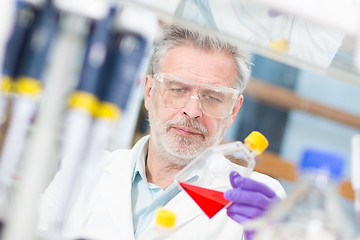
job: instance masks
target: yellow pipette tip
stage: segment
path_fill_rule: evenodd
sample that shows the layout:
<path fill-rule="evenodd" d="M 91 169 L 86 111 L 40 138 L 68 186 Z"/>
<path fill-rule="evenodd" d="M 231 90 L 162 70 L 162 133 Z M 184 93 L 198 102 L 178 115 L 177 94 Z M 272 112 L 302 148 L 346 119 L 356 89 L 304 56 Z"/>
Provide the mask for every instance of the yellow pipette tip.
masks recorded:
<path fill-rule="evenodd" d="M 246 137 L 244 141 L 248 148 L 249 148 L 258 155 L 260 155 L 268 146 L 268 141 L 264 135 L 257 131 L 253 131 Z"/>
<path fill-rule="evenodd" d="M 162 208 L 158 208 L 156 212 L 156 224 L 160 226 L 170 228 L 174 226 L 175 224 L 176 215 L 173 211 Z"/>

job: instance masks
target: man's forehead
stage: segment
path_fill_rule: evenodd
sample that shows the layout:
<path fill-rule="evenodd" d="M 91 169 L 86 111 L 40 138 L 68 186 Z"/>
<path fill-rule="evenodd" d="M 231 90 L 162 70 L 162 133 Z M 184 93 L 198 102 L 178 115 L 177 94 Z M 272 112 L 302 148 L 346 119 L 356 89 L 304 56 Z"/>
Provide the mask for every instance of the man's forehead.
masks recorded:
<path fill-rule="evenodd" d="M 162 66 L 161 71 L 179 76 L 193 81 L 226 86 L 229 87 L 233 87 L 237 74 L 234 61 L 231 55 L 224 53 L 206 52 L 187 46 L 178 46 L 178 47 L 170 49 L 165 55 L 162 61 Z"/>

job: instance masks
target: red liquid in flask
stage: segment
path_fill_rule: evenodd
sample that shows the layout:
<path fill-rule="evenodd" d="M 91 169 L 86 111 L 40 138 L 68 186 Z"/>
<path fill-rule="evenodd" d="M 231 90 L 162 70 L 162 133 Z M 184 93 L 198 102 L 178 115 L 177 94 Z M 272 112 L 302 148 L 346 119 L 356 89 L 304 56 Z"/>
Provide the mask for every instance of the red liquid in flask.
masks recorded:
<path fill-rule="evenodd" d="M 183 182 L 179 182 L 180 185 L 197 204 L 204 212 L 210 219 L 219 211 L 225 206 L 230 202 L 223 197 L 223 192 L 218 191 L 200 187 L 189 184 Z"/>

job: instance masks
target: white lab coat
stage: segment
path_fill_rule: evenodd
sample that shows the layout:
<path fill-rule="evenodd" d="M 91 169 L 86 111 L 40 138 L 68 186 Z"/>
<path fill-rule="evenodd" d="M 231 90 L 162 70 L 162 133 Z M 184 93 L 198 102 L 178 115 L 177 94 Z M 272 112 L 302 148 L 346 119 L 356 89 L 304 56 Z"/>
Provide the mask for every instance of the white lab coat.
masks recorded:
<path fill-rule="evenodd" d="M 82 236 L 93 240 L 97 239 L 102 240 L 130 240 L 134 239 L 134 234 L 131 203 L 131 182 L 135 161 L 133 155 L 142 150 L 149 137 L 145 137 L 136 144 L 132 150 L 120 150 L 112 152 L 105 152 L 103 161 L 107 163 L 102 175 L 94 189 L 93 194 L 90 199 L 84 199 L 80 196 L 76 201 L 65 226 L 65 234 L 70 238 Z M 243 232 L 242 226 L 234 221 L 226 215 L 226 209 L 222 210 L 210 220 L 187 194 L 183 190 L 164 207 L 173 211 L 176 213 L 176 221 L 171 239 L 241 239 Z M 47 227 L 46 222 L 47 218 L 51 217 L 51 213 L 56 206 L 56 197 L 57 189 L 61 187 L 61 180 L 65 175 L 60 171 L 55 178 L 45 193 L 43 199 L 41 209 L 40 230 L 45 232 Z M 286 195 L 284 190 L 278 181 L 265 175 L 254 172 L 252 178 L 265 183 L 270 187 L 282 198 Z M 242 173 L 244 168 L 234 164 L 234 169 Z M 144 237 L 153 226 L 151 226 L 140 238 Z M 230 176 L 224 176 L 225 180 Z"/>

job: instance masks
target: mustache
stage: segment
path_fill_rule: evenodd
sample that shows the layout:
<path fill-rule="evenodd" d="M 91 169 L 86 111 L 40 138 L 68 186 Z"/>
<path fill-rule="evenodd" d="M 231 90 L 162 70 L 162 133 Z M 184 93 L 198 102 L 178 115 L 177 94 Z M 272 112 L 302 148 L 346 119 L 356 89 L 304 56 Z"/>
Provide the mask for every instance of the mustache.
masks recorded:
<path fill-rule="evenodd" d="M 191 128 L 200 132 L 204 137 L 208 136 L 208 130 L 197 121 L 189 119 L 184 119 L 180 120 L 169 120 L 165 122 L 166 131 L 173 127 L 178 126 L 182 126 L 186 127 Z"/>

